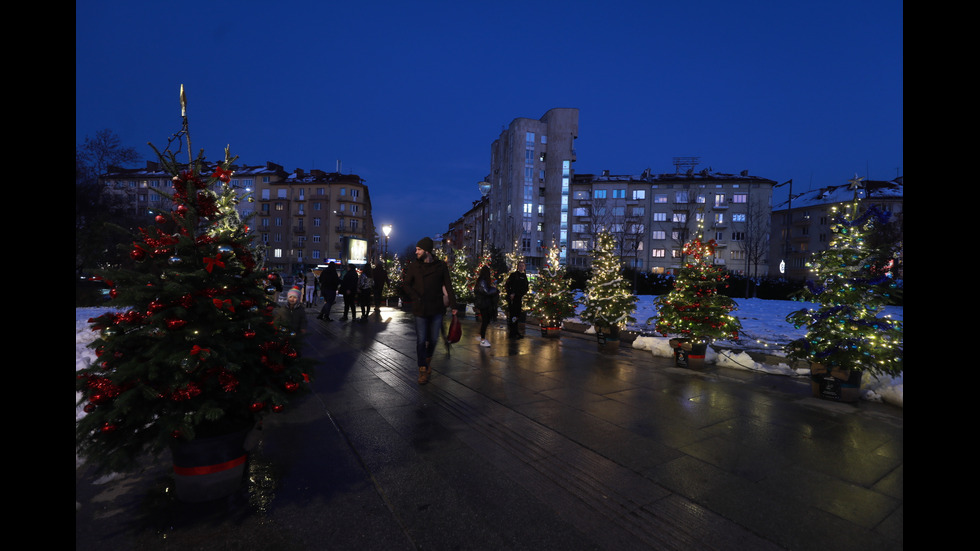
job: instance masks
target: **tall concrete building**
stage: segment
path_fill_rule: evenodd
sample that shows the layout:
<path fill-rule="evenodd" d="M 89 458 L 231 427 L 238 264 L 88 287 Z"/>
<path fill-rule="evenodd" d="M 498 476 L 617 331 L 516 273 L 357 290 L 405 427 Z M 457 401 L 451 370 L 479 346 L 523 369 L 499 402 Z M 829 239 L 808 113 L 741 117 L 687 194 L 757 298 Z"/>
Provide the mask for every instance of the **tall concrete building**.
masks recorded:
<path fill-rule="evenodd" d="M 554 244 L 563 248 L 563 255 L 568 239 L 568 200 L 573 173 L 572 164 L 576 159 L 574 143 L 578 133 L 578 108 L 555 108 L 546 112 L 540 119 L 515 118 L 491 145 L 491 171 L 486 181 L 489 185 L 488 232 L 486 237 L 492 245 L 504 251 L 512 251 L 516 245 L 524 255 L 529 266 L 541 266 L 546 255 L 545 248 Z"/>

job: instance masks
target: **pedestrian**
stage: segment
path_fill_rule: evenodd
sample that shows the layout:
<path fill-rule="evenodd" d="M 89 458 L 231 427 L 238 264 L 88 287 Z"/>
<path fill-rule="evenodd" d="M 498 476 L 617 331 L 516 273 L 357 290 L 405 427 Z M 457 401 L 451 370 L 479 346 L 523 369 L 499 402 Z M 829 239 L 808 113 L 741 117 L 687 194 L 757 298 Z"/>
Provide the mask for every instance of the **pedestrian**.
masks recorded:
<path fill-rule="evenodd" d="M 388 284 L 389 280 L 387 273 L 382 261 L 380 261 L 375 264 L 373 272 L 374 290 L 374 304 L 376 313 L 380 313 L 380 307 L 385 287 Z"/>
<path fill-rule="evenodd" d="M 511 273 L 507 280 L 505 285 L 508 301 L 508 336 L 515 338 L 523 338 L 523 334 L 520 330 L 520 325 L 526 322 L 526 314 L 523 310 L 523 298 L 528 293 L 529 285 L 525 271 L 526 267 L 525 262 L 521 261 L 517 265 L 517 269 Z"/>
<path fill-rule="evenodd" d="M 319 279 L 321 293 L 325 302 L 317 318 L 326 321 L 332 321 L 329 315 L 330 310 L 336 301 L 336 295 L 340 282 L 340 278 L 337 270 L 336 263 L 331 261 L 325 269 L 321 273 Z"/>
<path fill-rule="evenodd" d="M 362 315 L 361 322 L 367 322 L 373 291 L 374 283 L 370 273 L 369 265 L 365 264 L 358 277 L 358 296 L 357 300 L 361 310 Z"/>
<path fill-rule="evenodd" d="M 491 272 L 489 266 L 483 266 L 480 270 L 477 281 L 474 288 L 475 300 L 475 305 L 479 311 L 481 317 L 480 338 L 480 345 L 484 347 L 489 347 L 490 343 L 486 338 L 486 331 L 491 321 L 496 318 L 497 312 L 497 304 L 499 296 L 499 290 L 493 284 Z"/>
<path fill-rule="evenodd" d="M 306 332 L 306 314 L 305 309 L 301 303 L 302 291 L 297 287 L 293 287 L 287 293 L 287 299 L 285 305 L 277 307 L 274 312 L 273 322 L 276 327 L 285 332 L 296 335 L 300 335 Z"/>
<path fill-rule="evenodd" d="M 344 312 L 341 321 L 345 321 L 348 319 L 347 314 L 349 309 L 351 315 L 351 319 L 356 319 L 357 284 L 358 280 L 357 269 L 349 263 L 348 263 L 340 284 L 339 290 L 344 302 Z"/>
<path fill-rule="evenodd" d="M 315 283 L 315 275 L 311 272 L 304 275 L 304 283 L 305 307 L 314 307 L 314 294 L 316 286 Z"/>
<path fill-rule="evenodd" d="M 447 307 L 451 308 L 452 314 L 457 314 L 456 301 L 451 282 L 448 266 L 433 255 L 433 242 L 431 238 L 425 237 L 416 244 L 416 260 L 408 264 L 405 269 L 403 285 L 404 291 L 413 304 L 413 311 L 417 339 L 416 348 L 419 371 L 418 384 L 427 384 L 431 375 L 431 365 L 432 357 L 442 331 L 442 323 Z"/>

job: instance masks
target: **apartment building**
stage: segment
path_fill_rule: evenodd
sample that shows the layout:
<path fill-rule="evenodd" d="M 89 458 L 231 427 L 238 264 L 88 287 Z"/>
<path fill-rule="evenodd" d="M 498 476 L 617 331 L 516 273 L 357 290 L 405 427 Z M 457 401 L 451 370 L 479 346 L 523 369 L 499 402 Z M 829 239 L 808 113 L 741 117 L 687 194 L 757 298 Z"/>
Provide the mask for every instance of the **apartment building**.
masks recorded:
<path fill-rule="evenodd" d="M 442 245 L 445 250 L 464 250 L 468 256 L 476 258 L 481 257 L 487 251 L 489 227 L 489 198 L 485 193 L 489 185 L 485 182 L 481 182 L 480 187 L 483 194 L 479 200 L 473 201 L 473 206 L 457 220 L 450 224 L 447 230 L 442 236 Z M 510 251 L 509 247 L 504 251 Z"/>
<path fill-rule="evenodd" d="M 299 168 L 289 174 L 278 165 L 268 164 L 275 170 L 255 182 L 256 215 L 253 230 L 267 250 L 267 264 L 273 269 L 286 273 L 296 273 L 332 261 L 361 265 L 378 257 L 378 240 L 372 214 L 369 188 L 363 179 L 354 174 L 330 173 L 314 169 L 307 172 Z"/>
<path fill-rule="evenodd" d="M 266 246 L 266 266 L 286 274 L 300 272 L 331 260 L 361 264 L 378 255 L 376 229 L 373 221 L 369 189 L 364 180 L 353 174 L 328 173 L 319 170 L 286 172 L 280 165 L 271 162 L 258 166 L 232 165 L 233 173 L 229 184 L 242 198 L 238 206 L 240 215 L 249 222 L 258 243 Z M 108 173 L 100 177 L 100 182 L 130 214 L 150 217 L 155 213 L 172 211 L 172 204 L 168 197 L 172 192 L 171 176 L 156 162 L 148 161 L 145 168 L 127 169 L 111 167 Z M 214 163 L 205 163 L 201 173 L 210 174 L 215 168 Z"/>
<path fill-rule="evenodd" d="M 733 272 L 752 275 L 765 275 L 768 271 L 770 207 L 774 181 L 751 175 L 746 171 L 736 174 L 714 172 L 708 169 L 695 172 L 697 158 L 675 158 L 675 168 L 687 170 L 664 174 L 653 174 L 649 169 L 638 175 L 578 174 L 573 176 L 570 191 L 567 265 L 587 267 L 597 231 L 604 230 L 614 234 L 624 264 L 643 272 L 672 274 L 678 271 L 684 261 L 683 245 L 700 233 L 704 239 L 717 242 L 715 261 Z"/>
<path fill-rule="evenodd" d="M 572 164 L 576 159 L 574 143 L 578 133 L 578 108 L 556 108 L 548 111 L 539 119 L 515 118 L 491 145 L 491 170 L 486 179 L 488 203 L 487 216 L 488 231 L 485 240 L 503 251 L 511 251 L 516 246 L 520 248 L 529 266 L 541 266 L 546 259 L 545 248 L 553 243 L 565 250 L 568 237 L 568 215 L 567 204 L 573 171 Z"/>
<path fill-rule="evenodd" d="M 814 253 L 827 248 L 832 234 L 833 210 L 853 201 L 856 193 L 861 200 L 861 207 L 865 210 L 873 205 L 892 214 L 891 239 L 902 243 L 903 207 L 903 176 L 890 181 L 872 180 L 862 180 L 856 189 L 848 182 L 794 194 L 791 186 L 788 200 L 775 206 L 772 217 L 772 238 L 770 244 L 770 255 L 769 276 L 797 280 L 806 279 L 810 274 L 807 264 Z M 898 257 L 893 275 L 898 278 L 902 277 L 902 258 Z"/>

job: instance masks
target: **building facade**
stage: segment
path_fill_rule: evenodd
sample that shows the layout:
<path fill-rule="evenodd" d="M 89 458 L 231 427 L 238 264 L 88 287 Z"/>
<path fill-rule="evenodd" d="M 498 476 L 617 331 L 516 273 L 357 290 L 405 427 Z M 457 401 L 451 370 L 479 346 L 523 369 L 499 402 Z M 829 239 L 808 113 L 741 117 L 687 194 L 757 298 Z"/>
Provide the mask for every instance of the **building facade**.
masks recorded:
<path fill-rule="evenodd" d="M 573 172 L 572 165 L 576 158 L 574 143 L 578 133 L 578 108 L 556 108 L 548 111 L 539 119 L 515 118 L 491 146 L 491 171 L 487 178 L 489 203 L 487 209 L 488 231 L 486 237 L 490 244 L 504 251 L 510 251 L 519 246 L 529 266 L 540 266 L 546 258 L 545 248 L 554 245 L 566 248 L 568 237 L 568 200 Z"/>
<path fill-rule="evenodd" d="M 376 258 L 380 254 L 367 183 L 357 175 L 297 169 L 292 174 L 273 162 L 262 166 L 234 165 L 229 185 L 240 195 L 239 214 L 248 222 L 257 242 L 266 248 L 266 267 L 287 274 L 300 273 L 318 265 L 333 261 L 362 264 Z M 150 217 L 173 210 L 168 196 L 172 193 L 171 177 L 158 163 L 148 161 L 146 168 L 136 169 L 111 168 L 99 181 L 130 214 Z M 209 175 L 216 166 L 206 163 L 201 172 Z"/>
<path fill-rule="evenodd" d="M 864 180 L 859 183 L 860 187 L 854 190 L 848 182 L 795 194 L 791 187 L 788 201 L 776 206 L 773 212 L 769 276 L 794 280 L 807 279 L 810 274 L 807 264 L 815 253 L 828 247 L 832 232 L 833 210 L 854 200 L 855 192 L 861 199 L 861 208 L 866 209 L 873 205 L 892 214 L 893 225 L 891 238 L 902 244 L 903 208 L 903 176 L 891 181 Z M 893 276 L 902 279 L 902 259 L 900 254 L 896 261 Z"/>
<path fill-rule="evenodd" d="M 676 274 L 684 262 L 684 243 L 700 234 L 716 243 L 715 262 L 733 272 L 752 276 L 765 275 L 768 271 L 770 207 L 774 181 L 750 175 L 745 171 L 738 175 L 708 171 L 694 172 L 695 159 L 674 160 L 678 167 L 690 164 L 684 173 L 653 174 L 648 170 L 639 175 L 581 174 L 573 176 L 570 194 L 569 213 L 570 226 L 567 265 L 587 267 L 596 234 L 602 229 L 616 237 L 619 255 L 625 265 L 642 272 Z"/>
<path fill-rule="evenodd" d="M 275 170 L 256 181 L 254 196 L 256 206 L 254 230 L 260 243 L 266 247 L 267 265 L 272 269 L 287 273 L 297 273 L 331 261 L 360 265 L 377 259 L 380 253 L 368 186 L 363 179 L 354 174 L 330 173 L 315 169 L 307 172 L 299 168 L 289 174 L 278 165 L 268 164 Z"/>

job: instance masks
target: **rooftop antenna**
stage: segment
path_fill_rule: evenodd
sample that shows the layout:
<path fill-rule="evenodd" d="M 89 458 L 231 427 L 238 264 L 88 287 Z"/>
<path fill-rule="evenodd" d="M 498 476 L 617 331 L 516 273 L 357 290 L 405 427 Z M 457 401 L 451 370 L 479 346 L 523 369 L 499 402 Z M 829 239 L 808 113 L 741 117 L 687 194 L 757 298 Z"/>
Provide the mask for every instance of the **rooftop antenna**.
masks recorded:
<path fill-rule="evenodd" d="M 673 157 L 673 163 L 675 167 L 675 173 L 680 174 L 683 168 L 685 168 L 692 173 L 694 169 L 699 163 L 700 157 L 688 156 L 686 157 Z"/>

